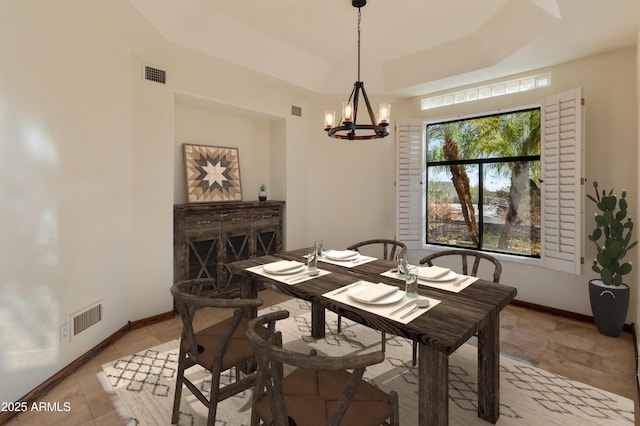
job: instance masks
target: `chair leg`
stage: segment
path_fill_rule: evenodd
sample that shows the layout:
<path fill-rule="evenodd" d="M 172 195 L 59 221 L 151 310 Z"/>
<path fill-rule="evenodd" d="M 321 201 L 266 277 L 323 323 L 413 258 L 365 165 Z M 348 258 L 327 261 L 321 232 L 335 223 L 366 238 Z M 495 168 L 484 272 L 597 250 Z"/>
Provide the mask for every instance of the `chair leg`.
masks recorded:
<path fill-rule="evenodd" d="M 214 426 L 216 421 L 218 399 L 218 395 L 220 383 L 220 377 L 221 371 L 219 371 L 219 368 L 214 368 L 214 371 L 212 371 L 211 384 L 210 394 L 209 401 L 209 409 L 207 421 L 207 426 Z"/>
<path fill-rule="evenodd" d="M 254 387 L 252 393 L 251 418 L 250 422 L 250 426 L 259 426 L 261 420 L 258 416 L 256 409 L 258 403 L 262 397 L 265 391 L 265 386 L 267 373 L 264 371 L 268 369 L 268 362 L 263 359 L 259 358 L 259 355 L 256 355 L 257 363 L 256 377 Z"/>
<path fill-rule="evenodd" d="M 337 319 L 337 332 L 340 333 L 341 333 L 341 322 L 342 316 L 338 314 Z"/>
<path fill-rule="evenodd" d="M 400 426 L 399 417 L 399 406 L 398 395 L 396 391 L 393 391 L 389 392 L 389 399 L 393 408 L 393 411 L 392 416 L 390 420 L 390 425 L 393 426 Z"/>
<path fill-rule="evenodd" d="M 176 376 L 176 383 L 174 396 L 174 400 L 171 424 L 177 424 L 179 420 L 180 409 L 181 401 L 181 395 L 182 391 L 185 368 L 185 362 L 186 352 L 181 346 L 179 357 L 179 361 L 178 370 Z"/>
<path fill-rule="evenodd" d="M 415 366 L 417 365 L 417 361 L 418 343 L 415 341 L 413 341 L 412 356 L 412 366 L 416 367 Z"/>
<path fill-rule="evenodd" d="M 381 351 L 384 352 L 385 352 L 386 348 L 386 332 L 382 331 L 384 332 L 381 332 Z"/>

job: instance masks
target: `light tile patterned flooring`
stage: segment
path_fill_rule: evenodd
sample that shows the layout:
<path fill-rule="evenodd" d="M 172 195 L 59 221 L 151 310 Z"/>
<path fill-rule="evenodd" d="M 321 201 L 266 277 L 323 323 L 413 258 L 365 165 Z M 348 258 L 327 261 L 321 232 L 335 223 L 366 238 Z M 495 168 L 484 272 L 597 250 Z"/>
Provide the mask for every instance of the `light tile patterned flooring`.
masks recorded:
<path fill-rule="evenodd" d="M 598 333 L 594 325 L 521 307 L 510 305 L 501 314 L 501 348 L 502 352 L 529 362 L 544 369 L 636 400 L 637 408 L 637 388 L 635 370 L 635 353 L 631 334 L 623 332 L 618 338 L 607 337 Z M 11 419 L 8 425 L 110 425 L 124 425 L 123 411 L 116 398 L 105 390 L 105 384 L 101 383 L 97 375 L 104 363 L 179 337 L 181 330 L 181 321 L 177 316 L 169 320 L 132 331 L 108 347 L 49 392 L 40 400 L 48 402 L 70 402 L 72 408 L 69 412 L 49 413 L 27 412 Z M 213 309 L 201 311 L 196 319 L 201 325 L 210 324 L 223 319 L 219 311 Z M 259 293 L 267 306 L 286 300 L 286 296 L 267 290 Z M 636 418 L 639 411 L 636 407 Z"/>

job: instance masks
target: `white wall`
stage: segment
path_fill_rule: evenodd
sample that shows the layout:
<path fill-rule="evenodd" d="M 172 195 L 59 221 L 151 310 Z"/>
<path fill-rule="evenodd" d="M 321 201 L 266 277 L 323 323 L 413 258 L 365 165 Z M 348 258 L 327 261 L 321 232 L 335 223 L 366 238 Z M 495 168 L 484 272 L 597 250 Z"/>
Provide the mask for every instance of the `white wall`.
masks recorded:
<path fill-rule="evenodd" d="M 290 116 L 291 105 L 301 106 L 306 115 L 308 102 L 303 91 L 246 72 L 164 42 L 125 0 L 62 0 L 55 2 L 29 0 L 4 2 L 2 6 L 0 48 L 0 168 L 2 175 L 0 221 L 3 225 L 1 242 L 0 315 L 0 401 L 15 401 L 130 321 L 168 312 L 173 306 L 168 289 L 173 280 L 173 206 L 177 191 L 183 190 L 183 172 L 176 126 L 188 121 L 177 120 L 175 93 L 190 95 L 254 113 L 261 117 L 252 138 L 255 146 L 240 151 L 248 199 L 255 199 L 258 183 L 273 176 L 272 198 L 287 198 L 287 208 L 306 212 L 305 178 L 289 183 L 286 177 L 298 175 L 306 166 L 295 161 L 306 148 L 302 142 L 307 118 Z M 104 320 L 64 344 L 59 342 L 60 325 L 73 313 L 99 300 L 104 304 Z M 288 215 L 288 245 L 299 246 L 306 237 L 306 214 Z M 141 80 L 142 63 L 166 68 L 168 76 L 167 86 Z M 203 138 L 211 130 L 203 123 L 194 138 Z"/>
<path fill-rule="evenodd" d="M 3 3 L 0 19 L 0 165 L 1 180 L 0 239 L 0 402 L 19 398 L 128 322 L 166 312 L 173 306 L 168 289 L 172 281 L 172 209 L 184 188 L 180 146 L 185 138 L 206 142 L 214 129 L 206 122 L 195 124 L 198 115 L 221 125 L 227 120 L 255 129 L 247 132 L 248 147 L 240 151 L 245 198 L 254 199 L 257 184 L 267 178 L 271 199 L 286 199 L 286 247 L 295 249 L 322 237 L 328 247 L 340 247 L 365 238 L 395 236 L 394 138 L 377 141 L 351 142 L 329 140 L 321 125 L 324 109 L 338 109 L 343 96 L 318 96 L 167 43 L 155 33 L 126 0 L 60 0 L 53 2 L 14 0 Z M 553 67 L 553 89 L 498 102 L 524 102 L 555 91 L 583 85 L 587 102 L 587 177 L 637 194 L 637 119 L 635 49 Z M 504 282 L 518 285 L 519 299 L 589 314 L 586 285 L 589 274 L 579 277 L 543 271 L 539 267 L 505 264 Z M 103 322 L 65 343 L 59 344 L 59 327 L 72 313 L 101 299 L 105 307 Z M 419 109 L 419 98 L 400 101 L 388 96 L 369 94 L 373 104 L 391 100 L 393 117 L 427 117 Z M 140 79 L 142 62 L 167 69 L 168 85 L 160 86 Z M 226 107 L 220 114 L 176 102 L 176 93 Z M 302 107 L 302 117 L 290 116 L 291 104 Z M 230 108 L 244 111 L 228 117 Z M 264 163 L 254 157 L 255 152 L 265 156 Z M 491 107 L 489 103 L 463 108 Z M 630 318 L 637 318 L 635 304 Z M 594 251 L 588 247 L 587 260 Z"/>
<path fill-rule="evenodd" d="M 338 96 L 327 96 L 319 97 L 312 112 L 315 119 L 308 131 L 308 154 L 309 232 L 309 243 L 316 239 L 323 239 L 326 248 L 342 248 L 359 241 L 374 238 L 395 238 L 395 232 L 395 149 L 393 129 L 390 130 L 391 135 L 383 139 L 352 141 L 329 138 L 324 130 L 322 121 L 325 110 L 339 110 L 344 96 L 348 95 L 349 87 L 345 87 L 345 94 Z M 370 102 L 376 111 L 379 103 L 396 101 L 392 96 L 368 93 Z"/>
<path fill-rule="evenodd" d="M 238 148 L 243 201 L 254 201 L 258 199 L 259 186 L 263 183 L 270 189 L 271 151 L 271 137 L 270 122 L 274 118 L 260 116 L 256 114 L 248 114 L 243 110 L 228 110 L 214 104 L 195 102 L 188 97 L 178 96 L 176 100 L 175 117 L 175 168 L 177 172 L 178 181 L 174 189 L 174 204 L 186 203 L 184 176 L 184 167 L 182 147 L 183 143 L 202 145 L 230 147 Z"/>
<path fill-rule="evenodd" d="M 132 261 L 133 275 L 129 291 L 131 307 L 128 320 L 137 320 L 170 311 L 173 307 L 168 290 L 173 281 L 173 213 L 169 206 L 173 203 L 174 167 L 174 144 L 173 140 L 174 112 L 173 93 L 169 87 L 141 80 L 141 62 L 139 56 L 134 54 L 131 61 L 132 91 L 132 106 L 133 140 L 130 148 L 133 154 L 132 162 L 133 174 L 130 184 L 133 190 L 132 222 Z"/>
<path fill-rule="evenodd" d="M 60 2 L 22 1 L 3 2 L 0 18 L 0 172 L 0 263 L 0 401 L 14 401 L 121 327 L 130 319 L 129 289 L 132 284 L 132 152 L 130 52 L 114 37 L 103 19 L 111 17 L 112 5 L 92 8 L 83 0 L 65 2 L 67 6 L 77 8 L 79 15 L 69 19 L 69 8 L 61 7 Z M 60 343 L 60 325 L 69 322 L 71 314 L 100 300 L 104 307 L 104 321 L 64 343 Z"/>
<path fill-rule="evenodd" d="M 132 290 L 131 319 L 139 319 L 170 310 L 173 304 L 168 290 L 173 278 L 173 228 L 172 224 L 173 204 L 185 203 L 184 170 L 181 145 L 186 142 L 239 148 L 243 196 L 245 200 L 255 200 L 260 183 L 264 182 L 270 186 L 271 199 L 286 196 L 287 210 L 306 210 L 306 199 L 304 193 L 292 191 L 300 182 L 283 180 L 282 176 L 296 175 L 300 166 L 296 161 L 278 162 L 273 156 L 272 148 L 277 147 L 279 153 L 296 158 L 306 121 L 304 117 L 291 116 L 291 105 L 298 105 L 305 109 L 308 102 L 286 86 L 244 72 L 231 65 L 168 44 L 150 54 L 133 52 L 133 65 L 140 67 L 146 63 L 167 71 L 167 84 L 159 87 L 148 82 L 138 81 L 136 85 L 145 88 L 134 91 L 135 111 L 153 119 L 134 123 L 136 132 L 135 145 L 160 149 L 158 156 L 154 150 L 146 150 L 147 156 L 134 166 L 134 171 L 139 164 L 146 172 L 142 180 L 135 181 L 133 185 L 152 189 L 156 195 L 153 203 L 135 204 L 135 209 L 145 213 L 137 216 L 134 225 L 137 255 L 145 258 L 145 248 L 157 254 L 151 262 L 138 262 L 134 263 L 135 284 Z M 285 245 L 296 246 L 300 244 L 300 229 L 306 230 L 307 216 L 299 214 L 288 217 Z M 273 170 L 273 165 L 285 165 L 285 170 Z M 274 140 L 274 135 L 282 139 Z"/>

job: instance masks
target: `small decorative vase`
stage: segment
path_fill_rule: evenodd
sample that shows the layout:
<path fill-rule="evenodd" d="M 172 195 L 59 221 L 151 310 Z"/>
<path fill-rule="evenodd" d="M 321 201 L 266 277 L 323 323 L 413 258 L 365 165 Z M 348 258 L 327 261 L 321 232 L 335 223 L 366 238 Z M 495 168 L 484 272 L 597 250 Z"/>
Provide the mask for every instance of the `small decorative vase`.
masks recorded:
<path fill-rule="evenodd" d="M 617 286 L 606 285 L 599 279 L 589 280 L 589 293 L 592 311 L 595 323 L 599 332 L 604 335 L 617 338 L 622 330 L 627 314 L 629 302 L 630 290 L 628 285 L 624 284 Z"/>
<path fill-rule="evenodd" d="M 259 191 L 259 201 L 266 201 L 267 199 L 267 195 L 266 191 Z"/>

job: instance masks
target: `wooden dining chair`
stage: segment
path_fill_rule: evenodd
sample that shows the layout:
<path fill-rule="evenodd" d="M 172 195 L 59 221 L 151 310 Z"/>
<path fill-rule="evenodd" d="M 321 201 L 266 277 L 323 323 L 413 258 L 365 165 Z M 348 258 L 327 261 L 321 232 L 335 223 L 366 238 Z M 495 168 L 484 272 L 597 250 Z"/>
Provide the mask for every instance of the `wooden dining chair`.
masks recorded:
<path fill-rule="evenodd" d="M 244 335 L 249 318 L 248 312 L 262 304 L 261 299 L 238 299 L 222 298 L 212 279 L 193 279 L 175 283 L 170 290 L 174 298 L 175 307 L 181 318 L 183 326 L 180 344 L 174 401 L 171 422 L 175 425 L 179 420 L 181 398 L 183 383 L 208 409 L 207 426 L 214 426 L 218 402 L 252 387 L 255 382 L 255 372 L 242 376 L 240 368 L 243 364 L 254 360 L 254 351 Z M 233 313 L 231 317 L 223 321 L 198 331 L 194 331 L 194 319 L 197 309 L 206 307 L 226 309 Z M 211 373 L 210 399 L 206 397 L 199 388 L 185 377 L 185 371 L 197 364 Z M 235 367 L 235 380 L 228 384 L 220 386 L 221 373 Z"/>
<path fill-rule="evenodd" d="M 422 258 L 418 263 L 433 266 L 433 260 L 445 258 L 452 259 L 458 257 L 461 265 L 461 269 L 451 268 L 455 271 L 464 275 L 478 277 L 480 266 L 485 264 L 489 267 L 488 271 L 492 273 L 492 279 L 494 283 L 499 283 L 502 270 L 502 266 L 498 259 L 483 252 L 473 250 L 457 249 L 452 249 L 437 252 Z M 468 268 L 471 264 L 471 269 Z"/>
<path fill-rule="evenodd" d="M 380 258 L 380 252 L 383 259 L 388 260 L 394 260 L 399 255 L 405 255 L 407 252 L 407 248 L 405 244 L 399 241 L 391 239 L 372 239 L 359 242 L 351 245 L 346 248 L 349 250 L 355 250 L 362 254 L 369 254 L 368 250 L 373 250 L 374 252 L 370 254 Z"/>
<path fill-rule="evenodd" d="M 401 255 L 406 255 L 407 252 L 407 248 L 405 244 L 399 241 L 391 239 L 372 239 L 359 242 L 351 245 L 346 248 L 349 250 L 355 250 L 362 254 L 368 255 L 383 256 L 380 258 L 387 260 L 394 260 Z M 337 320 L 337 332 L 341 334 L 342 328 L 342 316 L 338 313 Z M 382 351 L 385 351 L 386 340 L 386 336 L 385 332 L 382 332 Z"/>
<path fill-rule="evenodd" d="M 362 426 L 399 425 L 398 396 L 395 391 L 386 393 L 370 383 L 362 380 L 366 367 L 381 363 L 384 359 L 384 353 L 380 351 L 373 353 L 339 356 L 320 356 L 314 349 L 308 355 L 282 348 L 282 334 L 275 329 L 276 321 L 287 318 L 290 313 L 285 310 L 271 313 L 252 319 L 246 331 L 247 338 L 253 347 L 257 358 L 257 375 L 252 404 L 251 426 L 263 425 L 286 426 L 292 425 L 319 426 L 357 425 Z M 285 365 L 296 368 L 285 377 L 283 373 Z M 260 334 L 266 324 L 268 332 L 266 337 Z"/>
<path fill-rule="evenodd" d="M 424 257 L 418 262 L 422 265 L 434 266 L 434 260 L 438 259 L 445 262 L 450 259 L 453 259 L 455 263 L 461 266 L 461 268 L 450 268 L 453 270 L 464 275 L 479 277 L 479 271 L 484 270 L 490 275 L 493 282 L 499 283 L 502 270 L 502 265 L 498 259 L 488 254 L 474 250 L 456 249 L 450 249 L 437 252 Z M 418 343 L 413 341 L 412 362 L 414 367 L 417 363 L 417 357 Z M 447 266 L 451 263 L 447 261 Z"/>

